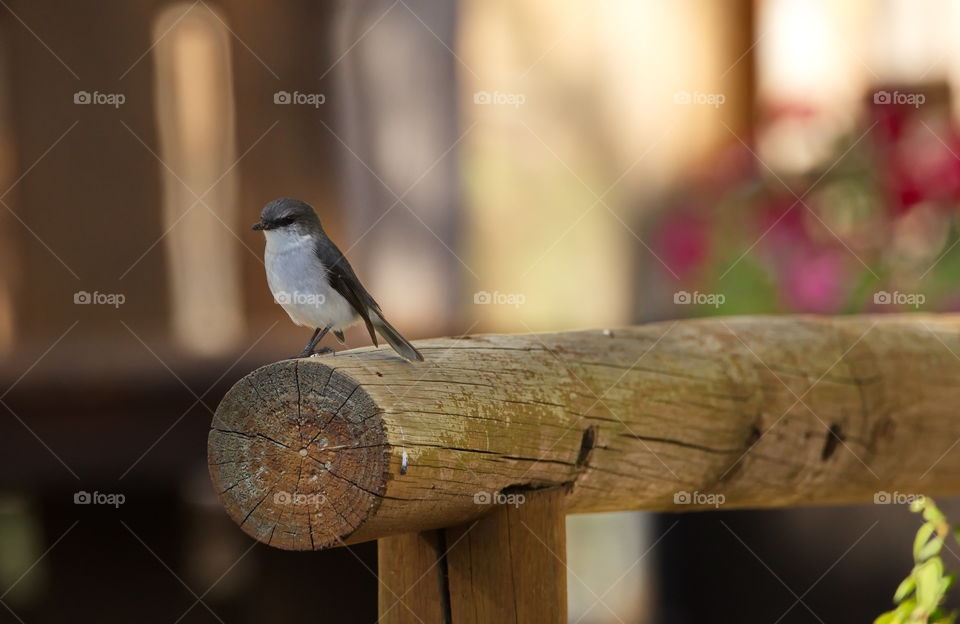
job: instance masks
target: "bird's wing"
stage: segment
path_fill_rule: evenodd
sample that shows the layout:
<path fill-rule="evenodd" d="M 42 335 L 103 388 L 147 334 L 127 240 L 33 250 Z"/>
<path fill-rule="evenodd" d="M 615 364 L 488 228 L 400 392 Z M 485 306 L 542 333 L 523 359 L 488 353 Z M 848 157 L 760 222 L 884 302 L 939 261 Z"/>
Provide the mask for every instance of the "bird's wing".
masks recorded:
<path fill-rule="evenodd" d="M 376 302 L 362 285 L 347 260 L 333 242 L 328 240 L 326 245 L 317 244 L 314 248 L 315 253 L 325 268 L 328 282 L 333 289 L 346 299 L 363 320 L 374 344 L 378 346 L 378 342 L 369 313 L 370 308 L 379 313 L 380 309 Z"/>

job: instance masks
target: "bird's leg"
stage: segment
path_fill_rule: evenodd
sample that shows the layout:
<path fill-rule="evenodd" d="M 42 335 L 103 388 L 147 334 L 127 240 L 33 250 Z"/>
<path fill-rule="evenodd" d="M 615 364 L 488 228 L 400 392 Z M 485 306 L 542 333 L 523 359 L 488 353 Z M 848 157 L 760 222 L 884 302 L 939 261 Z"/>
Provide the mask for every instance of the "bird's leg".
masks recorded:
<path fill-rule="evenodd" d="M 324 338 L 331 328 L 331 326 L 328 326 L 322 329 L 316 328 L 308 343 L 300 354 L 289 359 L 292 359 L 308 357 L 313 354 L 317 344 Z"/>
<path fill-rule="evenodd" d="M 312 354 L 316 346 L 325 336 L 331 328 L 329 325 L 323 329 L 317 328 L 312 337 L 299 357 L 306 357 Z"/>

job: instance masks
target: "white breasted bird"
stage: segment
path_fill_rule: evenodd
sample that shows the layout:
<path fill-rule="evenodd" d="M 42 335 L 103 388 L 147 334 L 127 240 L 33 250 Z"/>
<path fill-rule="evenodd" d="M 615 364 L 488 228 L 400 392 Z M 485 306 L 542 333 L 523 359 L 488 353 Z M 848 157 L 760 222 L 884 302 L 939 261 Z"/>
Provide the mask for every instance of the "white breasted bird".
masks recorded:
<path fill-rule="evenodd" d="M 269 287 L 274 297 L 296 325 L 314 328 L 314 333 L 304 349 L 297 357 L 313 356 L 317 344 L 331 329 L 342 345 L 344 341 L 343 329 L 360 321 L 364 322 L 374 344 L 378 344 L 375 330 L 406 360 L 424 361 L 418 350 L 386 321 L 378 304 L 366 290 L 341 252 L 325 233 L 313 208 L 305 202 L 289 198 L 281 198 L 270 202 L 263 208 L 260 221 L 251 227 L 255 230 L 262 230 L 265 236 L 265 267 Z M 332 353 L 334 349 L 323 347 L 320 353 Z"/>

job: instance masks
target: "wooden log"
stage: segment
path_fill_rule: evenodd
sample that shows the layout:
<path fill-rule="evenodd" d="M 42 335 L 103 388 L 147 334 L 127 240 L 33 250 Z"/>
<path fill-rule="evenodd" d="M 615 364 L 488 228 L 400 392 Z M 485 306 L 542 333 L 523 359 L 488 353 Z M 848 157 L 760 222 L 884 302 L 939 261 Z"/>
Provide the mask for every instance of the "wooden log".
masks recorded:
<path fill-rule="evenodd" d="M 387 349 L 362 349 L 329 357 L 280 362 L 260 368 L 237 383 L 218 408 L 209 437 L 210 474 L 228 514 L 251 536 L 281 548 L 305 550 L 463 524 L 487 514 L 491 498 L 518 488 L 567 487 L 563 502 L 567 513 L 633 509 L 676 510 L 869 502 L 880 492 L 960 493 L 960 424 L 956 412 L 960 397 L 960 318 L 951 314 L 847 317 L 754 317 L 690 320 L 611 330 L 504 336 L 492 335 L 419 341 L 426 363 L 405 363 Z"/>
<path fill-rule="evenodd" d="M 458 624 L 482 624 L 488 622 L 508 624 L 563 624 L 567 622 L 566 566 L 564 488 L 509 493 L 492 512 L 474 522 L 449 529 L 387 537 L 379 540 L 380 620 L 384 624 L 447 623 Z"/>

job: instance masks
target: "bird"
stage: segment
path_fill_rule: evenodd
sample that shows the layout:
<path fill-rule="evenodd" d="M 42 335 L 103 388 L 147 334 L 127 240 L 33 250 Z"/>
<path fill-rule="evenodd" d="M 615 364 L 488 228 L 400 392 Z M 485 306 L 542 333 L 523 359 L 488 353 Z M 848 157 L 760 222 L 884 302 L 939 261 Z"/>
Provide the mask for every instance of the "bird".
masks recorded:
<path fill-rule="evenodd" d="M 290 358 L 294 359 L 335 352 L 331 347 L 324 347 L 317 352 L 317 345 L 331 330 L 341 344 L 345 343 L 343 329 L 363 321 L 374 344 L 378 346 L 377 331 L 399 355 L 409 361 L 424 361 L 423 355 L 385 319 L 380 307 L 364 287 L 341 251 L 326 234 L 314 209 L 308 203 L 292 198 L 278 198 L 266 204 L 257 223 L 251 229 L 262 231 L 265 237 L 264 261 L 268 285 L 275 300 L 287 313 L 295 325 L 315 328 L 313 334 L 301 353 Z"/>

